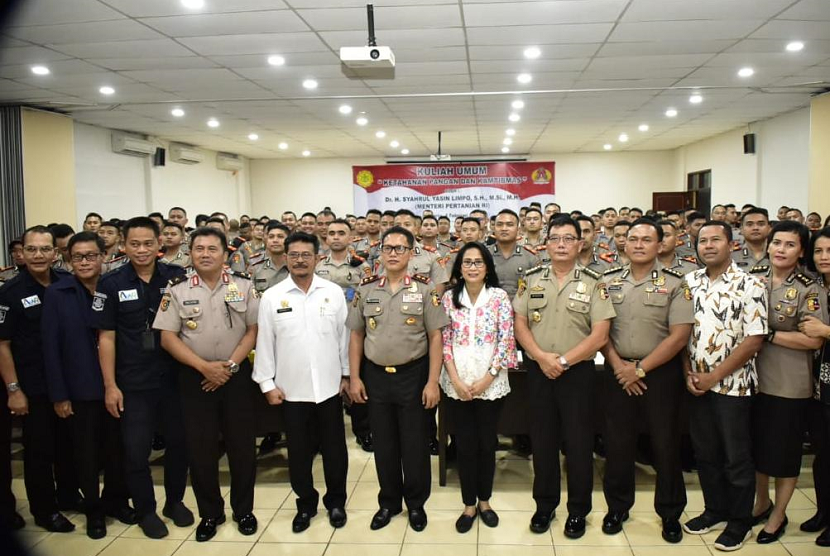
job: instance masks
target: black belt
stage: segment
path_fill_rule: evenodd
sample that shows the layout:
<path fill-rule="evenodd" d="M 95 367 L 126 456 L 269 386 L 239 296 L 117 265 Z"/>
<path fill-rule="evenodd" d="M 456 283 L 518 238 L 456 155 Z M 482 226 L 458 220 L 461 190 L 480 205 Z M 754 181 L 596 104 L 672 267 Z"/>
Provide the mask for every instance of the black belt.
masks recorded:
<path fill-rule="evenodd" d="M 391 366 L 379 365 L 366 358 L 367 367 L 382 370 L 387 373 L 392 374 L 399 372 L 404 372 L 423 365 L 428 358 L 428 354 L 422 357 L 404 364 Z"/>

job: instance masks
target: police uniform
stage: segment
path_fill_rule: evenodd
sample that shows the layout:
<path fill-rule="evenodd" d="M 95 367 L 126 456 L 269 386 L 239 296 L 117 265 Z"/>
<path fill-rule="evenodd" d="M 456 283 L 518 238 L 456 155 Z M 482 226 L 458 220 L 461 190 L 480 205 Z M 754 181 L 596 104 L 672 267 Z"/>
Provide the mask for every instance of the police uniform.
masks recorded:
<path fill-rule="evenodd" d="M 677 255 L 682 258 L 689 257 L 693 257 L 697 258 L 696 244 L 694 239 L 687 235 L 677 247 L 675 251 Z"/>
<path fill-rule="evenodd" d="M 410 510 L 423 508 L 430 493 L 431 472 L 426 423 L 426 411 L 422 404 L 421 395 L 429 377 L 428 333 L 438 330 L 450 323 L 434 285 L 426 277 L 405 275 L 398 291 L 393 292 L 384 276 L 373 276 L 363 280 L 350 306 L 347 324 L 349 329 L 364 333 L 364 363 L 360 372 L 368 395 L 370 420 L 375 449 L 375 462 L 380 486 L 379 505 L 394 512 L 400 511 L 402 498 Z"/>
<path fill-rule="evenodd" d="M 767 251 L 763 251 L 762 257 L 758 260 L 747 247 L 745 247 L 733 251 L 731 255 L 734 262 L 741 268 L 746 271 L 748 271 L 757 266 L 769 266 L 770 262 Z"/>
<path fill-rule="evenodd" d="M 0 267 L 0 285 L 10 280 L 16 276 L 19 272 L 19 270 L 16 266 L 12 265 L 7 267 Z"/>
<path fill-rule="evenodd" d="M 367 263 L 361 258 L 356 256 L 347 255 L 345 260 L 341 263 L 336 263 L 329 254 L 322 260 L 318 262 L 315 268 L 315 273 L 323 278 L 333 282 L 342 288 L 347 301 L 352 301 L 356 288 L 360 285 L 361 280 L 371 275 L 371 269 Z"/>
<path fill-rule="evenodd" d="M 597 253 L 596 248 L 594 248 L 587 265 L 582 263 L 580 258 L 577 259 L 577 266 L 581 268 L 585 268 L 601 274 L 613 266 L 613 265 L 602 258 Z M 550 262 L 546 252 L 543 260 L 546 264 Z"/>
<path fill-rule="evenodd" d="M 112 255 L 105 258 L 102 267 L 102 275 L 117 269 L 121 267 L 129 264 L 129 260 L 126 255 L 117 252 Z"/>
<path fill-rule="evenodd" d="M 663 267 L 679 272 L 684 275 L 701 268 L 696 258 L 691 256 L 687 257 L 681 257 L 675 253 L 675 257 L 670 264 L 665 264 L 661 263 Z"/>
<path fill-rule="evenodd" d="M 191 261 L 189 255 L 185 254 L 180 248 L 175 255 L 171 257 L 166 254 L 161 254 L 158 261 L 170 265 L 179 266 L 185 268 L 191 266 Z"/>
<path fill-rule="evenodd" d="M 231 478 L 230 500 L 234 515 L 240 517 L 252 513 L 256 472 L 255 411 L 256 387 L 251 378 L 251 364 L 245 356 L 238 364 L 238 369 L 224 385 L 212 392 L 203 391 L 201 384 L 205 376 L 195 369 L 180 364 L 179 379 L 192 485 L 201 517 L 217 519 L 224 515 L 224 501 L 220 492 L 218 461 L 220 456 L 219 439 L 221 433 L 227 451 Z M 176 278 L 169 283 L 153 324 L 153 329 L 175 332 L 187 347 L 204 361 L 229 361 L 249 327 L 257 323 L 259 296 L 248 276 L 223 270 L 217 287 L 211 289 L 197 273 Z"/>
<path fill-rule="evenodd" d="M 62 256 L 59 256 L 57 260 L 53 263 L 52 267 L 53 269 L 72 274 L 74 271 L 70 263 L 64 260 Z"/>
<path fill-rule="evenodd" d="M 261 261 L 252 266 L 251 271 L 255 288 L 260 294 L 272 286 L 280 282 L 289 276 L 288 268 L 285 264 L 279 268 L 275 267 L 269 256 Z"/>
<path fill-rule="evenodd" d="M 529 270 L 538 264 L 538 258 L 534 250 L 527 246 L 523 246 L 515 245 L 506 258 L 497 243 L 490 248 L 490 249 L 494 262 L 499 283 L 499 287 L 507 292 L 508 296 L 512 299 L 516 294 L 520 286 L 524 280 L 524 274 Z"/>
<path fill-rule="evenodd" d="M 229 265 L 232 270 L 239 273 L 243 273 L 247 271 L 248 267 L 252 264 L 252 260 L 255 255 L 265 250 L 265 246 L 264 243 L 256 247 L 252 245 L 252 242 L 246 241 L 240 245 L 238 249 L 231 255 Z"/>
<path fill-rule="evenodd" d="M 437 253 L 434 248 L 424 248 L 420 243 L 416 242 L 413 248 L 407 271 L 410 276 L 420 275 L 428 277 L 433 284 L 443 284 L 450 281 L 445 268 L 444 261 Z M 380 258 L 375 263 L 374 274 L 381 275 L 385 273 Z"/>
<path fill-rule="evenodd" d="M 657 513 L 665 520 L 678 520 L 687 504 L 680 454 L 679 411 L 681 398 L 685 392 L 681 356 L 679 352 L 669 361 L 651 370 L 640 379 L 648 388 L 642 396 L 629 395 L 621 388 L 607 359 L 605 426 L 606 468 L 603 485 L 609 512 L 623 514 L 633 507 L 635 495 L 635 462 L 640 416 L 645 420 L 646 429 L 650 435 L 655 467 L 657 474 L 654 503 Z M 665 268 L 656 260 L 653 268 L 643 279 L 635 280 L 629 265 L 608 271 L 603 275 L 616 315 L 611 324 L 610 341 L 621 359 L 638 363 L 653 352 L 669 335 L 671 326 L 694 323 L 691 293 L 679 270 Z"/>
<path fill-rule="evenodd" d="M 593 481 L 593 456 L 594 434 L 593 386 L 596 375 L 592 355 L 584 361 L 574 364 L 557 379 L 551 381 L 542 372 L 537 362 L 527 355 L 529 400 L 531 420 L 530 433 L 533 449 L 533 463 L 534 473 L 533 494 L 539 512 L 549 513 L 556 509 L 560 500 L 559 450 L 563 443 L 567 447 L 568 467 L 568 511 L 572 516 L 585 517 L 590 512 Z M 513 302 L 515 313 L 527 318 L 529 328 L 536 342 L 542 350 L 563 355 L 584 340 L 590 334 L 593 323 L 614 318 L 615 314 L 605 286 L 599 274 L 586 269 L 574 268 L 560 289 L 552 268 L 543 264 L 526 273 L 526 288 L 520 288 Z"/>

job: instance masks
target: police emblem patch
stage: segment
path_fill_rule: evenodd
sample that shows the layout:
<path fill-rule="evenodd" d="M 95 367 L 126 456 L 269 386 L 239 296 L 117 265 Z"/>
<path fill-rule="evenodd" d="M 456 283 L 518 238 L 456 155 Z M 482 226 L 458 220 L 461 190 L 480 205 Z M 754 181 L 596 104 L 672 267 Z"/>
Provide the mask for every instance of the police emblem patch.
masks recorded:
<path fill-rule="evenodd" d="M 106 295 L 101 293 L 96 292 L 94 295 L 92 305 L 92 310 L 99 312 L 103 311 L 106 299 Z"/>

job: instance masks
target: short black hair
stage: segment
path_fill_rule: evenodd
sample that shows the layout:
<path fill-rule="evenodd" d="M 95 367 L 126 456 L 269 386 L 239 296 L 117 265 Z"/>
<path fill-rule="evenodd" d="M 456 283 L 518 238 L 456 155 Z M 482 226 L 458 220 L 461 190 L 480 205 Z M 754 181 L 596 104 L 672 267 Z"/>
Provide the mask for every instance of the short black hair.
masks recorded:
<path fill-rule="evenodd" d="M 666 219 L 662 219 L 658 221 L 657 220 L 657 225 L 661 227 L 664 226 L 668 226 L 672 227 L 675 231 L 677 231 L 677 227 L 673 221 Z"/>
<path fill-rule="evenodd" d="M 177 210 L 182 212 L 186 215 L 185 216 L 187 215 L 187 211 L 183 208 L 179 206 L 173 206 L 175 207 L 171 207 L 168 211 L 168 216 L 172 211 Z"/>
<path fill-rule="evenodd" d="M 496 218 L 502 214 L 506 214 L 510 215 L 516 219 L 517 223 L 521 220 L 518 214 L 514 211 L 510 209 L 506 208 L 504 208 L 495 215 Z"/>
<path fill-rule="evenodd" d="M 88 220 L 91 217 L 97 217 L 98 219 L 103 221 L 103 219 L 101 215 L 99 213 L 95 212 L 90 212 L 85 216 L 84 221 Z"/>
<path fill-rule="evenodd" d="M 179 224 L 175 222 L 169 221 L 164 221 L 162 226 L 162 230 L 169 227 L 174 227 L 178 229 L 183 235 L 184 233 L 184 228 Z"/>
<path fill-rule="evenodd" d="M 153 218 L 153 217 L 162 219 L 163 221 L 164 219 L 164 217 L 162 213 L 160 212 L 150 212 L 152 213 L 148 214 L 148 217 Z"/>
<path fill-rule="evenodd" d="M 209 216 L 205 214 L 197 214 L 196 219 L 195 217 L 195 222 L 198 228 L 200 222 L 204 222 L 205 223 L 209 220 Z"/>
<path fill-rule="evenodd" d="M 306 233 L 301 231 L 291 233 L 285 240 L 283 245 L 287 254 L 290 245 L 294 243 L 307 243 L 312 244 L 314 253 L 317 254 L 319 250 L 319 240 L 316 235 Z"/>
<path fill-rule="evenodd" d="M 450 222 L 450 218 L 445 215 L 441 215 L 443 216 L 439 216 L 437 220 L 438 220 L 439 223 L 441 220 L 445 220 L 448 222 Z"/>
<path fill-rule="evenodd" d="M 623 227 L 630 228 L 632 224 L 631 223 L 630 221 L 626 220 L 619 220 L 614 224 L 613 228 L 619 227 Z"/>
<path fill-rule="evenodd" d="M 379 216 L 382 216 L 382 212 L 380 210 L 376 209 L 369 209 L 368 211 L 367 209 L 366 216 L 367 216 L 371 214 L 375 214 Z"/>
<path fill-rule="evenodd" d="M 283 216 L 287 214 L 291 214 L 296 220 L 296 215 L 293 211 L 289 210 L 285 210 L 287 211 L 283 211 L 282 214 Z"/>
<path fill-rule="evenodd" d="M 8 243 L 8 250 L 9 252 L 13 251 L 13 249 L 19 245 L 19 246 L 23 246 L 23 243 L 21 239 L 14 239 Z"/>
<path fill-rule="evenodd" d="M 306 212 L 301 215 L 300 219 L 304 218 L 308 216 L 312 217 L 316 220 L 317 217 L 318 216 L 311 212 Z"/>
<path fill-rule="evenodd" d="M 772 228 L 768 237 L 768 245 L 772 242 L 776 233 L 795 233 L 799 238 L 800 245 L 804 252 L 803 256 L 799 258 L 799 264 L 804 264 L 804 260 L 807 256 L 807 249 L 810 243 L 810 231 L 807 226 L 795 221 L 784 220 L 776 223 Z M 810 256 L 812 259 L 812 252 Z"/>
<path fill-rule="evenodd" d="M 130 230 L 140 228 L 146 228 L 152 230 L 157 239 L 160 235 L 159 225 L 149 217 L 141 216 L 130 218 L 123 226 L 122 231 L 123 237 L 126 239 Z"/>
<path fill-rule="evenodd" d="M 395 212 L 395 217 L 402 216 L 407 216 L 412 217 L 414 220 L 416 217 L 415 213 L 410 210 L 406 209 L 400 209 Z"/>
<path fill-rule="evenodd" d="M 481 227 L 481 221 L 476 218 L 469 216 L 465 217 L 464 216 L 461 223 L 462 227 L 464 223 L 475 223 L 480 229 Z"/>
<path fill-rule="evenodd" d="M 353 230 L 351 225 L 346 219 L 342 218 L 337 218 L 328 224 L 329 226 L 333 224 L 345 225 L 349 231 Z"/>
<path fill-rule="evenodd" d="M 685 216 L 687 224 L 691 224 L 693 221 L 702 219 L 708 221 L 707 216 L 701 212 L 697 211 L 698 210 L 694 210 Z"/>
<path fill-rule="evenodd" d="M 595 224 L 593 220 L 588 216 L 582 214 L 572 219 L 577 223 L 581 222 L 585 222 L 589 223 L 593 231 L 594 228 L 595 230 Z"/>
<path fill-rule="evenodd" d="M 704 227 L 720 227 L 724 232 L 728 241 L 731 243 L 733 239 L 732 227 L 728 224 L 722 221 L 708 220 L 700 227 L 701 233 Z M 697 241 L 699 243 L 700 233 L 697 238 L 696 247 L 697 249 Z"/>
<path fill-rule="evenodd" d="M 52 233 L 56 240 L 65 238 L 74 235 L 75 232 L 71 226 L 67 224 L 56 224 L 50 227 Z"/>
<path fill-rule="evenodd" d="M 556 206 L 561 212 L 561 207 L 558 203 L 554 202 L 550 202 L 545 205 L 545 209 L 550 206 Z"/>
<path fill-rule="evenodd" d="M 638 207 L 632 207 L 629 209 L 629 213 L 635 211 L 641 213 L 639 214 L 644 214 L 644 211 Z"/>
<path fill-rule="evenodd" d="M 486 210 L 482 209 L 473 209 L 470 213 L 471 216 L 474 213 L 481 213 L 486 217 L 488 217 L 488 213 Z"/>
<path fill-rule="evenodd" d="M 211 212 L 210 217 L 223 217 L 223 220 L 228 220 L 228 217 L 226 213 L 220 211 L 216 211 L 212 213 Z"/>
<path fill-rule="evenodd" d="M 661 243 L 664 237 L 664 233 L 662 227 L 656 222 L 652 219 L 643 217 L 636 220 L 629 225 L 629 230 L 635 226 L 641 225 L 650 226 L 656 231 L 659 243 L 660 241 Z"/>
<path fill-rule="evenodd" d="M 438 222 L 438 219 L 433 215 L 426 215 L 422 217 L 422 224 L 427 220 L 432 220 L 436 222 L 436 226 Z"/>
<path fill-rule="evenodd" d="M 226 223 L 226 221 L 220 217 L 217 216 L 213 216 L 208 218 L 203 227 L 206 227 L 208 224 L 213 223 L 218 223 L 222 225 L 224 227 Z"/>
<path fill-rule="evenodd" d="M 120 232 L 121 230 L 121 226 L 119 222 L 115 220 L 108 220 L 101 223 L 100 228 L 109 227 L 110 227 L 114 228 Z"/>
<path fill-rule="evenodd" d="M 25 247 L 27 238 L 31 234 L 44 234 L 49 235 L 52 239 L 52 246 L 55 247 L 55 238 L 53 233 L 51 229 L 45 226 L 41 225 L 36 225 L 30 227 L 25 230 L 21 238 L 22 243 Z"/>
<path fill-rule="evenodd" d="M 763 215 L 769 222 L 769 214 L 767 209 L 753 206 L 753 207 L 749 209 L 742 214 L 740 218 L 740 222 L 742 225 L 746 217 L 754 214 L 758 214 Z"/>
<path fill-rule="evenodd" d="M 539 213 L 540 217 L 544 216 L 541 209 L 540 208 L 533 205 L 531 205 L 527 210 L 525 214 L 526 215 L 532 212 Z"/>
<path fill-rule="evenodd" d="M 389 235 L 397 234 L 402 235 L 406 238 L 408 245 L 410 248 L 414 247 L 415 242 L 414 235 L 408 230 L 400 226 L 392 226 L 386 230 L 383 234 L 381 238 L 381 246 Z"/>
<path fill-rule="evenodd" d="M 191 233 L 190 236 L 189 246 L 192 251 L 195 240 L 199 237 L 206 237 L 210 236 L 219 238 L 224 252 L 228 252 L 228 245 L 226 236 L 223 232 L 214 228 L 206 227 L 200 227 Z"/>
<path fill-rule="evenodd" d="M 101 253 L 105 252 L 106 248 L 104 241 L 97 233 L 89 231 L 82 231 L 72 236 L 69 241 L 67 247 L 70 254 L 71 254 L 73 247 L 78 243 L 94 242 Z"/>
<path fill-rule="evenodd" d="M 600 213 L 603 217 L 607 212 L 612 211 L 616 214 L 617 214 L 617 212 L 615 208 L 611 207 L 607 207 L 600 212 Z"/>
<path fill-rule="evenodd" d="M 318 218 L 321 216 L 326 216 L 326 217 L 330 216 L 333 218 L 337 218 L 336 214 L 332 211 L 329 209 L 324 209 L 317 213 L 316 218 Z"/>
<path fill-rule="evenodd" d="M 549 236 L 550 230 L 554 228 L 558 228 L 566 226 L 570 226 L 574 228 L 577 239 L 581 239 L 581 228 L 573 218 L 568 214 L 558 214 L 550 219 L 546 233 L 546 240 Z"/>
<path fill-rule="evenodd" d="M 276 220 L 271 220 L 266 226 L 265 230 L 266 234 L 274 229 L 278 229 L 283 231 L 287 235 L 291 235 L 291 230 L 287 226 Z"/>

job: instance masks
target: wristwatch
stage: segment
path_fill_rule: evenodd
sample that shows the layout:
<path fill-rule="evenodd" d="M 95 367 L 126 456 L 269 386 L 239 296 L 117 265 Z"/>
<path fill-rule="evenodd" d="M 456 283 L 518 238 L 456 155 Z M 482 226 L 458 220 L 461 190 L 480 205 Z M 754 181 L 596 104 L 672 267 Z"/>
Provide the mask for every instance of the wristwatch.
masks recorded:
<path fill-rule="evenodd" d="M 229 366 L 229 371 L 233 374 L 237 373 L 239 370 L 239 364 L 238 364 L 231 360 L 228 360 Z"/>
<path fill-rule="evenodd" d="M 766 337 L 766 341 L 769 343 L 772 343 L 774 339 L 776 332 L 776 331 L 771 329 L 767 335 Z"/>
<path fill-rule="evenodd" d="M 490 368 L 488 372 L 489 372 L 490 375 L 494 377 L 498 377 L 499 373 L 499 370 L 495 368 Z"/>
<path fill-rule="evenodd" d="M 569 370 L 570 366 L 570 365 L 564 356 L 560 356 L 559 358 L 559 362 L 565 371 Z"/>
<path fill-rule="evenodd" d="M 645 378 L 646 374 L 645 370 L 640 366 L 638 365 L 635 370 L 637 378 Z"/>
<path fill-rule="evenodd" d="M 17 392 L 21 390 L 20 386 L 18 382 L 12 382 L 7 385 L 7 389 L 8 393 L 12 393 Z"/>

